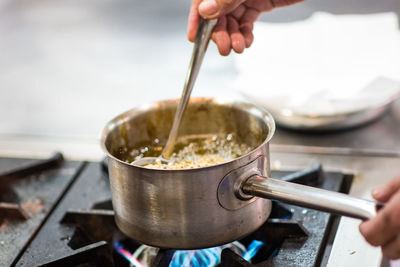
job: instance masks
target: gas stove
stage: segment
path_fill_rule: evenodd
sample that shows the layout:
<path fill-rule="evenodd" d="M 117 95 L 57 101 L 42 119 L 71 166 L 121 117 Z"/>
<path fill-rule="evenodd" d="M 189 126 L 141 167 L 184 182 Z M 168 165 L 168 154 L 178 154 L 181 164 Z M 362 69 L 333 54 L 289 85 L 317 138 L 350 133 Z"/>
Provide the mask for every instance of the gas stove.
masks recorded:
<path fill-rule="evenodd" d="M 194 251 L 180 251 L 154 248 L 143 245 L 127 237 L 119 231 L 114 222 L 109 186 L 108 176 L 104 162 L 62 161 L 62 155 L 58 154 L 45 161 L 28 159 L 0 158 L 1 187 L 0 212 L 0 259 L 4 266 L 207 266 L 215 265 L 226 266 L 380 266 L 382 259 L 379 250 L 368 246 L 358 232 L 358 220 L 338 217 L 330 214 L 276 202 L 269 220 L 251 235 L 224 246 Z M 392 155 L 355 155 L 344 151 L 299 147 L 274 146 L 272 166 L 274 170 L 271 176 L 279 178 L 363 197 L 368 195 L 372 184 L 382 183 L 400 173 L 399 158 Z"/>

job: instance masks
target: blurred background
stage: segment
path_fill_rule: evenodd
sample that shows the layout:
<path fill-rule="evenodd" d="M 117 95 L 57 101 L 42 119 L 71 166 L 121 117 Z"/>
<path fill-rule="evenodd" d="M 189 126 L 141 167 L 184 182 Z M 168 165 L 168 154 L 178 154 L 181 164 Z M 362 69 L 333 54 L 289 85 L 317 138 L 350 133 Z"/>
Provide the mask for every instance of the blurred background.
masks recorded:
<path fill-rule="evenodd" d="M 95 159 L 102 158 L 98 138 L 105 123 L 121 112 L 141 104 L 180 96 L 192 48 L 186 37 L 187 16 L 190 5 L 190 0 L 57 0 L 0 0 L 0 153 L 11 155 L 28 153 L 37 155 L 58 149 L 75 158 Z M 283 23 L 306 20 L 316 11 L 322 11 L 337 15 L 348 14 L 373 14 L 387 12 L 400 13 L 400 1 L 396 0 L 308 0 L 301 4 L 264 14 L 261 20 L 266 22 Z M 233 83 L 238 73 L 235 67 L 235 56 L 220 57 L 213 43 L 209 48 L 193 94 L 200 96 L 221 96 L 240 97 L 233 89 Z"/>

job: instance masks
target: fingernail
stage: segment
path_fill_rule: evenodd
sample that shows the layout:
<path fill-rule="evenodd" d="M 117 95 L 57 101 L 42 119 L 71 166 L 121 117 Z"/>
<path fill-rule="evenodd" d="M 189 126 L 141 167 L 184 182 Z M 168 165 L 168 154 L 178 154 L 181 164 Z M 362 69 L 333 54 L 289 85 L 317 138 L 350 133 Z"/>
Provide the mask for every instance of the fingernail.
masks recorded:
<path fill-rule="evenodd" d="M 200 14 L 204 15 L 211 16 L 217 13 L 218 11 L 218 6 L 215 0 L 204 0 L 199 6 L 199 10 Z"/>
<path fill-rule="evenodd" d="M 375 188 L 372 190 L 372 195 L 376 197 L 377 197 L 383 194 L 384 188 L 384 186 L 379 186 Z"/>

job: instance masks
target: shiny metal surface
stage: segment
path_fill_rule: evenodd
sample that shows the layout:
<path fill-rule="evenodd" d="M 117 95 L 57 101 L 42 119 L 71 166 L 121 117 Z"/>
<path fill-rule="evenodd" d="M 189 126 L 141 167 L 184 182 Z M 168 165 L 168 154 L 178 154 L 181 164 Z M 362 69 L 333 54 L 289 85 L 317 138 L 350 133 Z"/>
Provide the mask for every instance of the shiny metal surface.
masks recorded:
<path fill-rule="evenodd" d="M 117 224 L 124 233 L 140 242 L 153 246 L 179 249 L 202 248 L 227 243 L 250 233 L 263 224 L 268 217 L 271 209 L 271 200 L 258 199 L 237 210 L 229 210 L 222 207 L 218 201 L 217 192 L 220 183 L 227 174 L 252 162 L 263 155 L 268 155 L 268 144 L 274 132 L 274 122 L 270 115 L 250 104 L 239 103 L 205 98 L 192 98 L 186 112 L 179 130 L 181 135 L 209 133 L 235 133 L 240 142 L 256 148 L 250 153 L 227 163 L 205 168 L 184 170 L 171 170 L 149 169 L 128 164 L 124 161 L 125 149 L 141 143 L 149 143 L 155 138 L 159 138 L 161 143 L 165 143 L 177 104 L 177 100 L 159 102 L 133 109 L 115 118 L 105 127 L 102 137 L 102 146 L 108 157 L 112 198 Z M 269 175 L 269 158 L 265 156 L 258 172 L 262 175 Z"/>
<path fill-rule="evenodd" d="M 168 159 L 172 153 L 176 139 L 178 135 L 179 126 L 182 118 L 185 111 L 198 74 L 205 54 L 210 40 L 211 34 L 218 20 L 208 20 L 200 19 L 200 23 L 198 29 L 190 63 L 183 90 L 178 106 L 170 133 L 166 144 L 161 154 L 163 158 Z"/>
<path fill-rule="evenodd" d="M 229 210 L 237 210 L 258 199 L 253 196 L 245 195 L 240 194 L 240 191 L 238 190 L 244 181 L 249 177 L 256 174 L 260 174 L 259 170 L 264 168 L 265 159 L 262 155 L 255 160 L 247 165 L 237 169 L 231 172 L 225 176 L 219 185 L 218 190 L 218 200 L 221 206 Z"/>
<path fill-rule="evenodd" d="M 325 147 L 335 147 L 345 149 L 350 151 L 359 150 L 371 150 L 380 151 L 383 153 L 399 153 L 400 149 L 400 119 L 400 100 L 397 100 L 390 106 L 388 111 L 383 114 L 380 118 L 362 126 L 346 130 L 327 132 L 328 131 L 315 133 L 304 131 L 295 131 L 283 128 L 278 128 L 272 141 L 272 145 L 304 146 Z"/>
<path fill-rule="evenodd" d="M 244 193 L 251 195 L 277 200 L 300 206 L 332 213 L 339 215 L 365 220 L 372 218 L 376 215 L 378 204 L 372 201 L 354 197 L 345 194 L 302 185 L 283 181 L 275 179 L 262 177 L 258 175 L 254 175 L 245 181 L 242 188 Z"/>
<path fill-rule="evenodd" d="M 349 112 L 340 113 L 332 115 L 304 115 L 298 114 L 288 111 L 275 112 L 271 110 L 271 112 L 275 119 L 278 125 L 291 129 L 307 131 L 327 131 L 340 130 L 352 128 L 365 124 L 379 118 L 381 116 L 390 108 L 390 106 L 397 98 L 397 96 L 380 106 L 376 106 L 360 110 Z"/>
<path fill-rule="evenodd" d="M 194 45 L 191 59 L 182 94 L 179 102 L 168 138 L 160 157 L 147 157 L 139 159 L 132 163 L 141 166 L 159 161 L 164 164 L 167 164 L 175 145 L 178 134 L 179 127 L 190 98 L 191 93 L 198 74 L 213 30 L 218 20 L 208 20 L 200 19 L 200 21 Z"/>

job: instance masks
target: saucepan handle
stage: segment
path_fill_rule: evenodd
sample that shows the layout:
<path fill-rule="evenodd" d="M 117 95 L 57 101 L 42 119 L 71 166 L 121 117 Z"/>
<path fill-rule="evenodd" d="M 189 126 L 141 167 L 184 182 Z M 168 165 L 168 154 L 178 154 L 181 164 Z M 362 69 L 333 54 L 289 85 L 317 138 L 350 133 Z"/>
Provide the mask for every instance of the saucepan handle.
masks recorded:
<path fill-rule="evenodd" d="M 288 203 L 304 207 L 359 219 L 367 220 L 375 216 L 378 209 L 382 207 L 382 205 L 375 202 L 350 196 L 345 194 L 317 188 L 279 180 L 271 178 L 267 178 L 257 175 L 253 175 L 242 183 L 241 189 L 244 194 L 256 196 L 269 199 L 278 200 Z"/>

